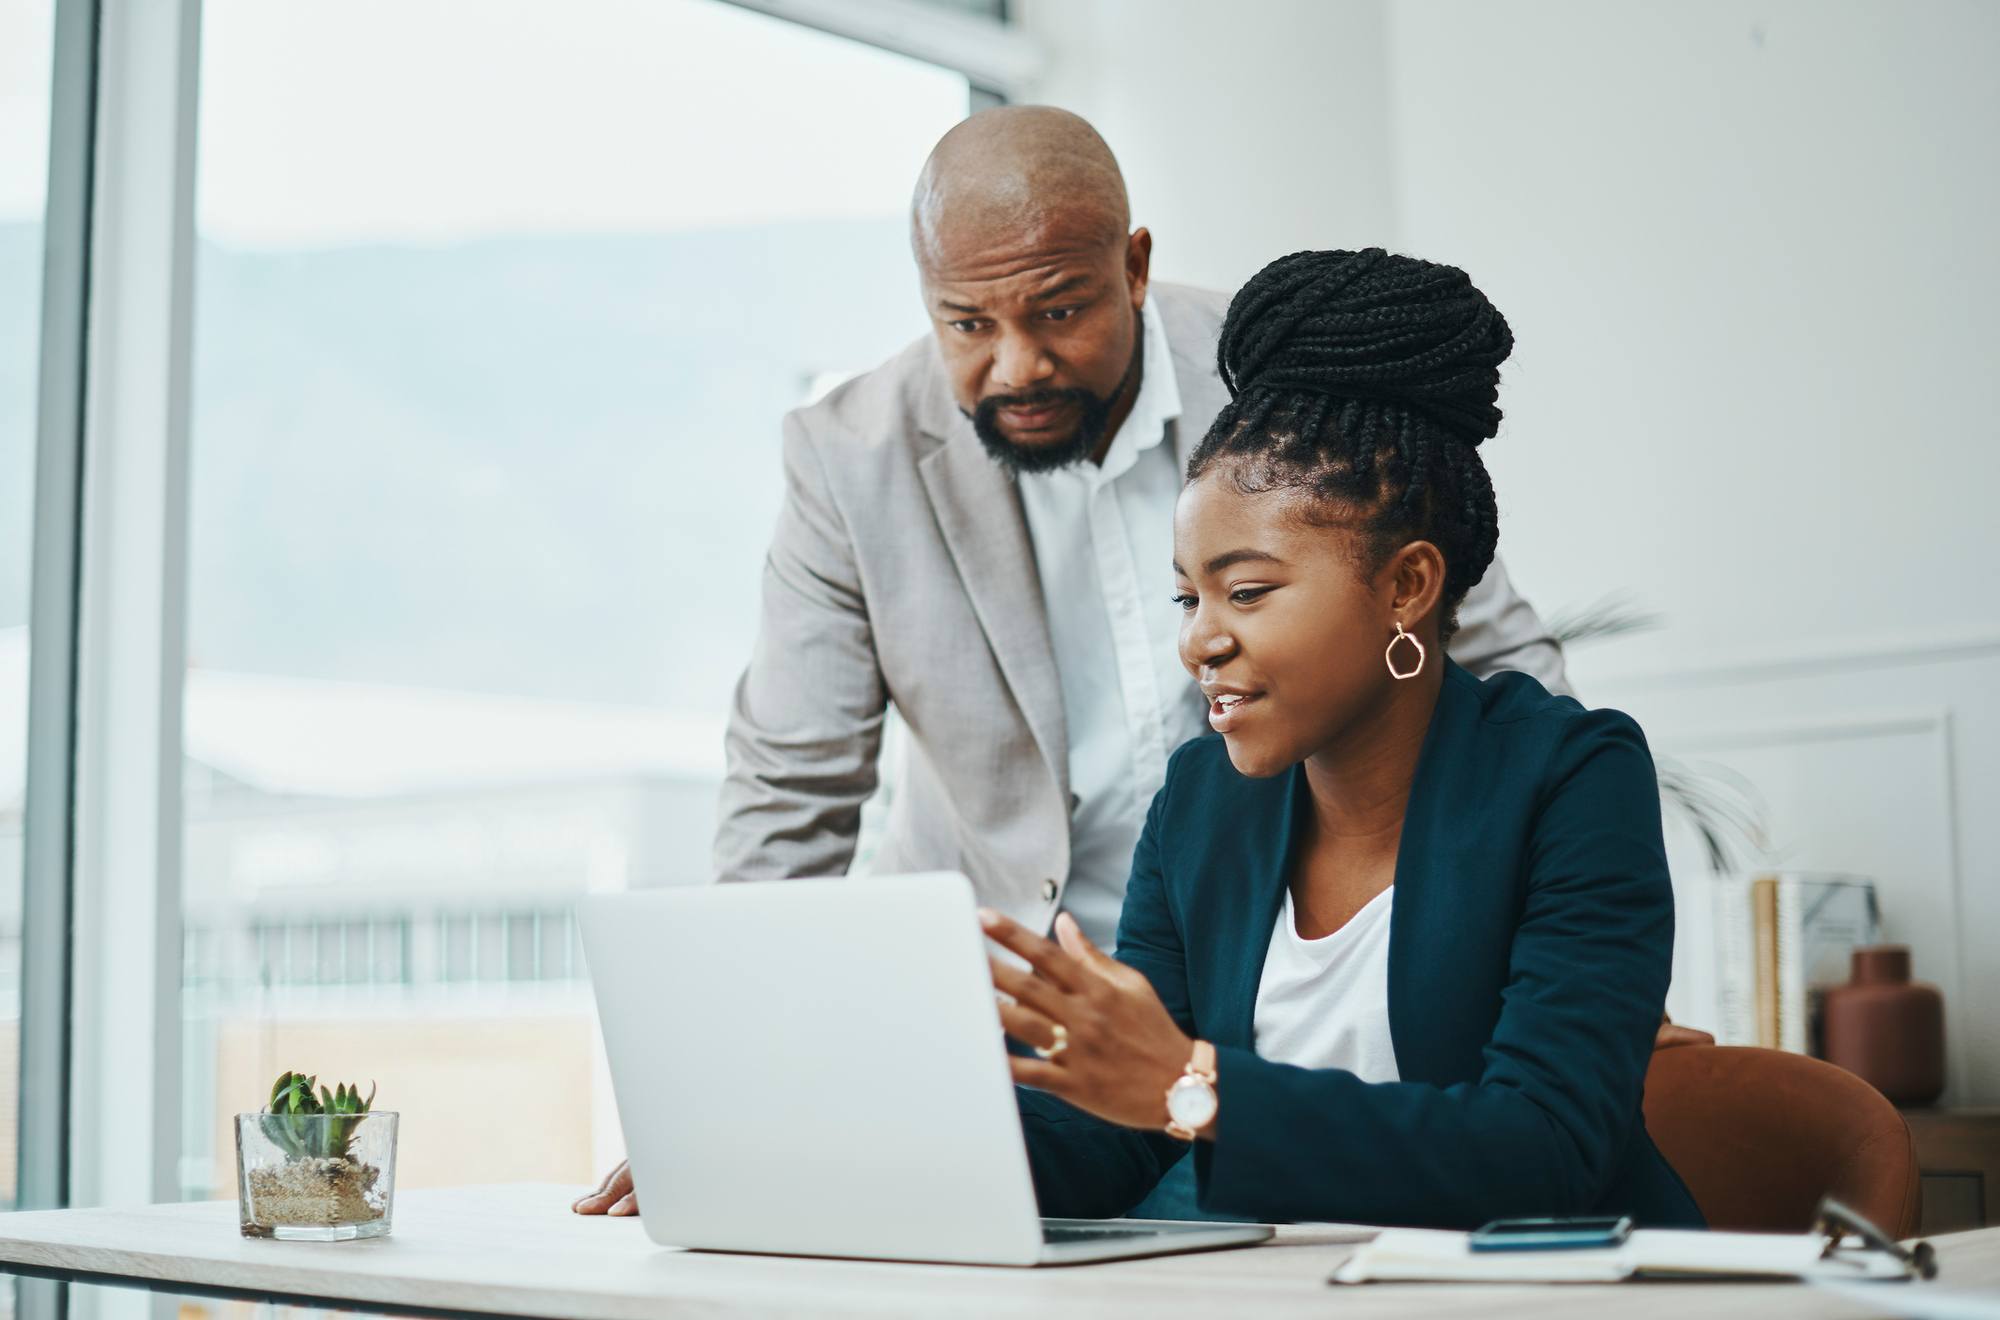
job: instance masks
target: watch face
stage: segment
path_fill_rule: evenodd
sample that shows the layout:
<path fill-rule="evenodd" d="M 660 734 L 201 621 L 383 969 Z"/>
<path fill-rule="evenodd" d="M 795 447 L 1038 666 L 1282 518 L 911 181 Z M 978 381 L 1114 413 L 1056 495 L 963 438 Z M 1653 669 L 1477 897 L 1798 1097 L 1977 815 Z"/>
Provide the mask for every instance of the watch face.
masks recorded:
<path fill-rule="evenodd" d="M 1217 1097 L 1212 1087 L 1201 1079 L 1184 1076 L 1169 1091 L 1167 1101 L 1169 1116 L 1175 1123 L 1190 1130 L 1197 1130 L 1212 1120 L 1217 1111 Z"/>

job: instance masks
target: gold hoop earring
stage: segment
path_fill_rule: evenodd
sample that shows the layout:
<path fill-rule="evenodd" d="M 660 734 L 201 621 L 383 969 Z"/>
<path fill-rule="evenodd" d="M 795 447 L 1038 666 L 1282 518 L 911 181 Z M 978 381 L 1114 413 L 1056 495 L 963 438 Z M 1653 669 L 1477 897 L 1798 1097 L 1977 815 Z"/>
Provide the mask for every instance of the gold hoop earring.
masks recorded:
<path fill-rule="evenodd" d="M 1398 680 L 1406 680 L 1414 677 L 1421 673 L 1426 657 L 1426 651 L 1419 639 L 1405 631 L 1400 621 L 1395 621 L 1396 634 L 1390 641 L 1385 651 L 1385 661 L 1392 677 Z M 1407 641 L 1417 649 L 1416 664 L 1407 672 L 1402 672 L 1397 669 L 1393 656 L 1394 647 L 1401 641 Z"/>

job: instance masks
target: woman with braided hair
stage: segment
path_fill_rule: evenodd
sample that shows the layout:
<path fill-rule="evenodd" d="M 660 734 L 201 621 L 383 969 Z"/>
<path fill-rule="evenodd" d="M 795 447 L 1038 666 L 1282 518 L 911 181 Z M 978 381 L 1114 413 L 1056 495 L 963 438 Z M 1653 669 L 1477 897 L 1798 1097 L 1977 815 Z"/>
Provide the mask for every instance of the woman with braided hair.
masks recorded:
<path fill-rule="evenodd" d="M 1004 1029 L 1034 1052 L 1012 1061 L 1044 1214 L 1101 1216 L 1125 1213 L 1191 1145 L 1202 1210 L 1252 1218 L 1470 1227 L 1501 1216 L 1628 1214 L 1643 1225 L 1699 1226 L 1700 1211 L 1644 1131 L 1641 1092 L 1669 978 L 1673 914 L 1652 762 L 1638 726 L 1618 711 L 1590 711 L 1517 672 L 1478 681 L 1444 656 L 1457 605 L 1491 562 L 1497 539 L 1496 500 L 1478 449 L 1498 429 L 1498 369 L 1513 347 L 1506 320 L 1460 270 L 1376 250 L 1296 253 L 1268 265 L 1234 298 L 1220 339 L 1219 370 L 1233 397 L 1192 455 L 1174 526 L 1183 661 L 1209 699 L 1212 734 L 1181 747 L 1152 805 L 1135 859 L 1112 959 L 1063 916 L 1048 941 L 994 913 L 981 913 L 986 932 L 1034 968 L 994 962 Z"/>

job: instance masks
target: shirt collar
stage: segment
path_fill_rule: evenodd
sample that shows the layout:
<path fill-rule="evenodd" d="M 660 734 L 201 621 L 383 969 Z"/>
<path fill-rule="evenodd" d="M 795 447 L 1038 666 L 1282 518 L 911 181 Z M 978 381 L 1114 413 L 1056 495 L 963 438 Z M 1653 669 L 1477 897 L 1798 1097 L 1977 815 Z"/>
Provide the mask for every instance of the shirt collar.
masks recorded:
<path fill-rule="evenodd" d="M 1181 416 L 1182 405 L 1167 335 L 1156 309 L 1143 307 L 1139 314 L 1143 358 L 1141 382 L 1131 410 L 1117 432 L 1101 468 L 1102 479 L 1109 480 L 1129 469 L 1139 454 L 1158 446 L 1165 438 L 1167 424 Z"/>
<path fill-rule="evenodd" d="M 1167 422 L 1180 418 L 1182 411 L 1182 404 L 1172 360 L 1171 347 L 1161 318 L 1156 308 L 1142 309 L 1140 316 L 1143 328 L 1144 354 L 1141 387 L 1133 409 L 1134 416 L 1146 414 L 1147 425 L 1134 436 L 1139 449 L 1150 448 L 1162 442 Z"/>

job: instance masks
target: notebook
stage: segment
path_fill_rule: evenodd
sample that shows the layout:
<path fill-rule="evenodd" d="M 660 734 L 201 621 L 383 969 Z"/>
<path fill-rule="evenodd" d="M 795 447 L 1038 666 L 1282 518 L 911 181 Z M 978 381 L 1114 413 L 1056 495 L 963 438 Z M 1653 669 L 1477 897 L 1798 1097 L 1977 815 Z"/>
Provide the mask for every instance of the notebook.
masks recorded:
<path fill-rule="evenodd" d="M 1909 1266 L 1886 1252 L 1844 1249 L 1829 1255 L 1825 1234 L 1728 1233 L 1685 1230 L 1636 1230 L 1619 1246 L 1576 1250 L 1472 1252 L 1465 1232 L 1391 1228 L 1357 1251 L 1333 1275 L 1330 1282 L 1346 1284 L 1394 1281 L 1543 1282 L 1609 1283 L 1635 1279 L 1697 1278 L 1870 1280 L 1908 1278 Z"/>

